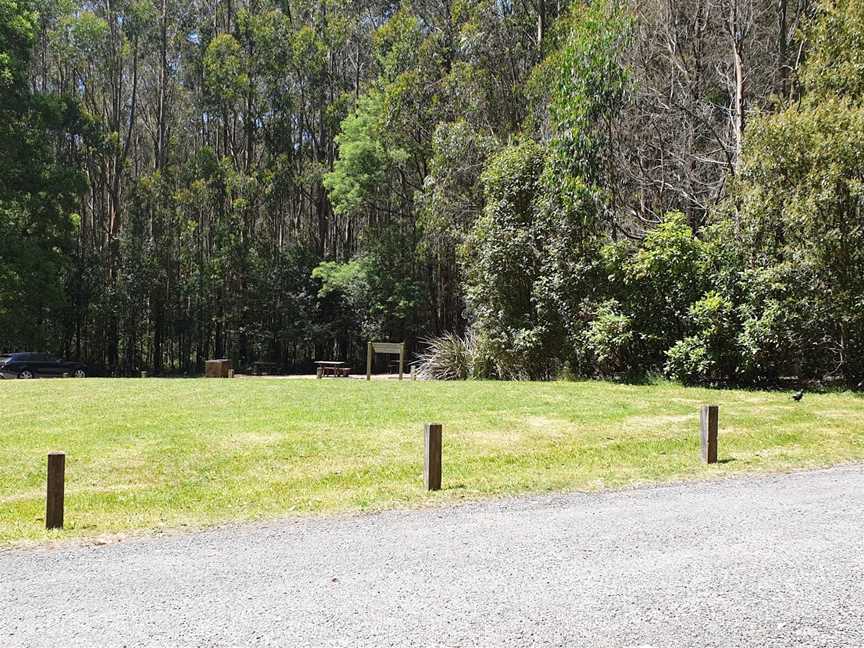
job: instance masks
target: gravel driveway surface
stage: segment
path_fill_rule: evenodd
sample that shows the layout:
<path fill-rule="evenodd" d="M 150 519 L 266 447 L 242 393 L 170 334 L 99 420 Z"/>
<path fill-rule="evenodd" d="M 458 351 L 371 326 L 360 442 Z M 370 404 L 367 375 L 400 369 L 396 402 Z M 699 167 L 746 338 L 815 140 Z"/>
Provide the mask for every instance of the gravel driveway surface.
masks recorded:
<path fill-rule="evenodd" d="M 679 647 L 742 646 L 863 647 L 864 639 L 864 465 L 822 471 L 586 495 L 574 494 L 515 499 L 450 508 L 321 519 L 289 520 L 180 535 L 144 538 L 104 545 L 0 551 L 0 647 L 83 646 L 412 646 L 540 646 Z"/>

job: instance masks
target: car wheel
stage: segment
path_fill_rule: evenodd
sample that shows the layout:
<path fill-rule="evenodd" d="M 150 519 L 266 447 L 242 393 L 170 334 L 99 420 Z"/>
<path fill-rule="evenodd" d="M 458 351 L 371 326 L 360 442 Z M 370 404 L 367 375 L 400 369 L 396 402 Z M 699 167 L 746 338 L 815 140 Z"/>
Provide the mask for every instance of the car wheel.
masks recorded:
<path fill-rule="evenodd" d="M 18 378 L 21 379 L 31 379 L 35 378 L 35 374 L 30 370 L 29 369 L 25 369 L 18 373 Z"/>
<path fill-rule="evenodd" d="M 81 369 L 76 369 L 73 374 L 75 378 L 85 378 L 86 374 L 85 370 Z"/>

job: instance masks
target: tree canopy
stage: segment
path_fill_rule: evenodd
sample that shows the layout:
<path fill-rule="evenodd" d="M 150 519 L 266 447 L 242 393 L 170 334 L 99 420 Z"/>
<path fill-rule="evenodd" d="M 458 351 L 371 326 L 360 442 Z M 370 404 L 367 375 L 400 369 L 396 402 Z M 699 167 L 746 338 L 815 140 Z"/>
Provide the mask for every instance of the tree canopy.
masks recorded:
<path fill-rule="evenodd" d="M 466 345 L 458 375 L 506 379 L 664 374 L 687 382 L 765 384 L 783 380 L 864 380 L 864 0 L 715 0 L 561 2 L 314 0 L 232 0 L 189 4 L 172 0 L 82 1 L 0 0 L 0 351 L 44 350 L 77 357 L 107 373 L 192 373 L 209 357 L 227 355 L 243 366 L 265 359 L 299 371 L 323 356 L 361 361 L 368 338 L 406 340 L 417 351 L 432 337 Z"/>

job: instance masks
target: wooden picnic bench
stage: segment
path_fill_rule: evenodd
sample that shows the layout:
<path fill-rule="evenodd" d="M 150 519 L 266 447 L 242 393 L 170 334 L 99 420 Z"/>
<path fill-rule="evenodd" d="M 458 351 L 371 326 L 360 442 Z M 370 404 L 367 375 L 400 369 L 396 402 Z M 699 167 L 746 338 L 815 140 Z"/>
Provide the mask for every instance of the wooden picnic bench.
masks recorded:
<path fill-rule="evenodd" d="M 350 367 L 346 366 L 346 363 L 341 361 L 315 361 L 315 363 L 318 367 L 317 372 L 317 378 L 322 378 L 329 375 L 335 377 L 350 377 Z"/>
<path fill-rule="evenodd" d="M 258 361 L 253 362 L 254 374 L 259 376 L 264 375 L 268 375 L 276 372 L 277 367 L 277 363 L 272 362 Z"/>

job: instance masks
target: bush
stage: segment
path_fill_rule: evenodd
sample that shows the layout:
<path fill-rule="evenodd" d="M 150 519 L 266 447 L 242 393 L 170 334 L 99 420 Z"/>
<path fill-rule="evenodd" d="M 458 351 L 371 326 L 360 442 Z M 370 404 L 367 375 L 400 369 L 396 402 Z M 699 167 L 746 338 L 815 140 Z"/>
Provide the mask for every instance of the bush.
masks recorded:
<path fill-rule="evenodd" d="M 470 330 L 462 337 L 452 333 L 446 333 L 440 337 L 423 340 L 427 347 L 419 356 L 418 377 L 422 379 L 443 380 L 487 379 L 519 380 L 548 379 L 555 377 L 561 368 L 557 362 L 544 356 L 539 338 L 530 331 L 519 331 L 505 340 L 494 340 Z"/>
<path fill-rule="evenodd" d="M 590 324 L 584 336 L 584 348 L 596 372 L 602 376 L 621 372 L 629 372 L 633 369 L 632 352 L 634 337 L 631 318 L 622 312 L 618 300 L 611 299 L 602 303 L 598 308 L 594 319 Z"/>
<path fill-rule="evenodd" d="M 448 332 L 437 338 L 425 339 L 426 349 L 419 356 L 418 377 L 427 380 L 464 380 L 474 376 L 474 372 L 477 353 L 477 345 L 476 338 L 473 333 L 469 332 L 463 337 Z"/>
<path fill-rule="evenodd" d="M 496 332 L 498 337 L 482 337 L 487 370 L 492 369 L 491 374 L 483 377 L 494 377 L 506 380 L 547 380 L 555 377 L 560 367 L 557 358 L 548 352 L 547 335 L 544 326 L 528 329 L 510 329 Z"/>
<path fill-rule="evenodd" d="M 677 342 L 666 352 L 667 358 L 665 373 L 671 378 L 686 384 L 694 384 L 705 381 L 713 372 L 714 364 L 705 340 L 698 336 L 689 336 Z"/>
<path fill-rule="evenodd" d="M 667 360 L 665 368 L 667 375 L 684 383 L 717 382 L 728 382 L 738 379 L 739 354 L 736 337 L 737 329 L 733 305 L 730 299 L 714 291 L 710 291 L 690 307 L 688 318 L 690 325 L 696 333 L 678 341 L 666 352 Z"/>

